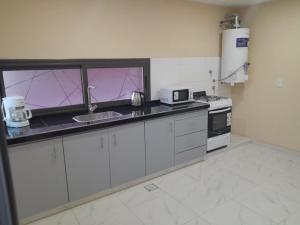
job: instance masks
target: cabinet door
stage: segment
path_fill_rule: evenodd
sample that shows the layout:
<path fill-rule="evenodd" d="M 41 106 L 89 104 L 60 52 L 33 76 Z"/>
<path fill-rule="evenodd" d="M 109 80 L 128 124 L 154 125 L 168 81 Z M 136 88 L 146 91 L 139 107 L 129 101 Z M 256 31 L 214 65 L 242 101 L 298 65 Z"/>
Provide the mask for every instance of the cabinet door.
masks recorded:
<path fill-rule="evenodd" d="M 10 148 L 9 151 L 13 180 L 14 184 L 18 211 L 20 220 L 33 215 L 59 206 L 65 204 L 68 200 L 66 178 L 62 142 L 62 138 L 40 142 Z"/>
<path fill-rule="evenodd" d="M 128 125 L 122 126 L 111 129 L 110 136 L 110 156 L 111 178 L 111 183 L 113 187 L 145 176 L 145 153 L 144 130 L 144 122 Z"/>
<path fill-rule="evenodd" d="M 92 132 L 83 134 L 65 137 L 63 138 L 64 145 L 67 175 L 70 201 L 77 200 L 102 191 L 106 189 L 110 188 L 109 162 L 108 139 L 108 134 L 104 132 Z"/>
<path fill-rule="evenodd" d="M 167 169 L 173 166 L 174 160 L 174 119 L 170 118 L 164 118 L 162 119 L 151 120 L 145 122 L 145 130 L 146 152 L 146 175 Z"/>

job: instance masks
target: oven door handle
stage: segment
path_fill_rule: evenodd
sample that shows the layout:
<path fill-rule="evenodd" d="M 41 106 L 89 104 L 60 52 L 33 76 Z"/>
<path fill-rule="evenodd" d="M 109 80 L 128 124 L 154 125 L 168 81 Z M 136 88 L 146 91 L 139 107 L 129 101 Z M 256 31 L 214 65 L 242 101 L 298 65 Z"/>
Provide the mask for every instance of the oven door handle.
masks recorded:
<path fill-rule="evenodd" d="M 230 108 L 226 108 L 226 109 L 215 111 L 209 111 L 209 114 L 215 114 L 224 112 L 229 111 L 232 109 Z"/>

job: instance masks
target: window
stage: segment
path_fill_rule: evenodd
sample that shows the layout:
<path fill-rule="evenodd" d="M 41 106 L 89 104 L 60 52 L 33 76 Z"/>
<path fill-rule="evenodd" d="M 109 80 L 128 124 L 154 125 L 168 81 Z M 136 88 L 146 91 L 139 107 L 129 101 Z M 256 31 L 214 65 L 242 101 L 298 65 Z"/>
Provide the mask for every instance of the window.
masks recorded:
<path fill-rule="evenodd" d="M 66 112 L 85 112 L 88 110 L 87 91 L 88 84 L 96 87 L 91 90 L 92 98 L 92 103 L 96 103 L 103 108 L 130 104 L 130 99 L 133 91 L 139 91 L 144 92 L 146 101 L 150 101 L 150 59 L 66 59 L 62 60 L 0 60 L 0 97 L 13 96 L 24 96 L 28 108 L 32 109 L 34 116 L 54 114 Z"/>
<path fill-rule="evenodd" d="M 6 96 L 23 96 L 28 107 L 32 109 L 54 108 L 57 107 L 69 106 L 83 104 L 83 97 L 81 77 L 81 69 L 53 69 L 51 70 L 25 70 L 7 71 L 3 71 L 3 78 Z"/>
<path fill-rule="evenodd" d="M 130 99 L 132 92 L 137 91 L 144 92 L 144 88 L 143 67 L 130 67 L 126 68 L 93 68 L 87 69 L 88 86 L 89 85 L 95 86 L 95 89 L 91 89 L 92 102 L 94 103 L 115 101 L 122 100 Z"/>

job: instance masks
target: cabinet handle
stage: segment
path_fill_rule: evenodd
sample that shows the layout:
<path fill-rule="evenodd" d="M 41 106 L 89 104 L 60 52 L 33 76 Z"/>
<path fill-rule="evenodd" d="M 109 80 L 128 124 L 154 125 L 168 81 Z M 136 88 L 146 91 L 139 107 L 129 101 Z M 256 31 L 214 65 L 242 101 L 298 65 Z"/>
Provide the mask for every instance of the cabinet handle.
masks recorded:
<path fill-rule="evenodd" d="M 103 137 L 102 135 L 100 140 L 101 142 L 101 149 L 103 149 L 104 148 Z"/>
<path fill-rule="evenodd" d="M 113 134 L 113 142 L 115 146 L 117 145 L 117 141 L 116 134 Z"/>
<path fill-rule="evenodd" d="M 57 157 L 57 151 L 56 146 L 53 147 L 52 156 L 53 160 L 56 161 Z"/>

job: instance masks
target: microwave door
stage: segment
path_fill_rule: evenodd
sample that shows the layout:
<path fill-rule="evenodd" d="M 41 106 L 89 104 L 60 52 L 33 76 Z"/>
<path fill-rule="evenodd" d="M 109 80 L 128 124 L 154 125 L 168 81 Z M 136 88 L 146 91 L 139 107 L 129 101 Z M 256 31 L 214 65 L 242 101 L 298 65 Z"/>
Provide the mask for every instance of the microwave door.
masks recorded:
<path fill-rule="evenodd" d="M 183 90 L 179 90 L 173 91 L 173 102 L 181 102 L 188 101 L 189 99 L 189 90 L 187 89 L 181 89 Z"/>

